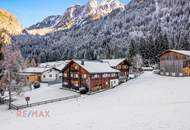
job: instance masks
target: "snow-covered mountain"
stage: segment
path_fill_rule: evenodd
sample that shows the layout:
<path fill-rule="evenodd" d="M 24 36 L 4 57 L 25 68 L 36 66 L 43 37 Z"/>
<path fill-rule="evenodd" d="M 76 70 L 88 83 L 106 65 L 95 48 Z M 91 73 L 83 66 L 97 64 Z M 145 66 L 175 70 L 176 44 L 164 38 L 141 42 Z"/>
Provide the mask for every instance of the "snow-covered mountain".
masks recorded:
<path fill-rule="evenodd" d="M 43 20 L 43 21 L 31 26 L 30 27 L 31 31 L 33 29 L 38 29 L 43 28 L 52 27 L 60 21 L 61 17 L 61 15 L 51 15 L 53 16 L 49 16 Z"/>
<path fill-rule="evenodd" d="M 47 32 L 51 32 L 53 31 L 69 29 L 73 27 L 75 25 L 80 26 L 90 21 L 97 20 L 104 16 L 108 15 L 109 14 L 114 10 L 119 9 L 123 9 L 125 8 L 123 4 L 116 0 L 89 0 L 87 4 L 85 5 L 75 5 L 68 8 L 63 15 L 50 16 L 44 19 L 43 21 L 29 27 L 28 30 L 34 34 L 36 33 L 39 34 L 43 34 L 43 30 L 45 35 Z"/>
<path fill-rule="evenodd" d="M 183 49 L 190 50 L 190 1 L 184 0 L 131 0 L 129 4 L 127 4 L 124 10 L 115 10 L 106 16 L 100 19 L 87 22 L 86 24 L 79 24 L 82 26 L 74 26 L 70 29 L 57 31 L 46 35 L 47 36 L 33 36 L 27 35 L 18 37 L 22 39 L 17 42 L 21 45 L 21 49 L 25 57 L 35 57 L 43 62 L 73 58 L 89 59 L 110 58 L 119 58 L 128 56 L 132 57 L 136 54 L 140 54 L 143 58 L 145 62 L 154 63 L 159 60 L 155 57 L 162 51 L 168 49 Z M 90 7 L 96 7 L 98 3 L 90 1 Z"/>

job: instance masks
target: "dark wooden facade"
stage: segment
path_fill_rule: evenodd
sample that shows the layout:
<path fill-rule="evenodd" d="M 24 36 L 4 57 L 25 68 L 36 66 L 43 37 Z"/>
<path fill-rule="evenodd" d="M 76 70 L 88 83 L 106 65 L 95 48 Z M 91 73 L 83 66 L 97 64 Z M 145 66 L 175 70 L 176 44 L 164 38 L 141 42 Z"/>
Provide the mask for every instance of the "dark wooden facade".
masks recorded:
<path fill-rule="evenodd" d="M 67 64 L 65 68 L 62 70 L 63 76 L 63 87 L 67 87 L 66 88 L 78 90 L 83 87 L 87 88 L 89 92 L 93 92 L 104 89 L 107 89 L 115 86 L 118 83 L 114 83 L 118 81 L 119 83 L 118 76 L 119 73 L 93 73 L 87 72 L 89 71 L 82 67 L 80 65 L 73 61 L 71 61 L 71 62 Z"/>
<path fill-rule="evenodd" d="M 128 61 L 127 60 L 127 59 L 124 60 L 116 66 L 114 67 L 112 67 L 120 71 L 119 76 L 119 78 L 121 82 L 126 82 L 128 78 L 129 74 L 129 69 L 130 65 Z"/>
<path fill-rule="evenodd" d="M 125 82 L 128 80 L 129 73 L 129 69 L 131 65 L 128 61 L 127 59 L 104 59 L 101 61 L 108 63 L 111 67 L 120 71 L 119 75 L 119 79 L 120 83 Z"/>
<path fill-rule="evenodd" d="M 186 75 L 184 71 L 185 68 L 188 67 L 186 63 L 186 62 L 190 57 L 189 55 L 187 55 L 177 52 L 169 50 L 167 51 L 166 51 L 160 54 L 160 71 L 161 75 L 174 76 L 184 76 Z"/>

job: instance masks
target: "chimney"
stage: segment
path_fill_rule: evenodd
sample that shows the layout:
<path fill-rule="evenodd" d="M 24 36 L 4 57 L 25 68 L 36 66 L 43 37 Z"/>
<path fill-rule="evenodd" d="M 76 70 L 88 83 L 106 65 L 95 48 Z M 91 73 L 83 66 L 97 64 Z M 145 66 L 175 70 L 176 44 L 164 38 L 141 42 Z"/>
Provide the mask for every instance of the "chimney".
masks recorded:
<path fill-rule="evenodd" d="M 84 65 L 84 62 L 86 61 L 82 60 L 81 61 L 81 65 Z"/>

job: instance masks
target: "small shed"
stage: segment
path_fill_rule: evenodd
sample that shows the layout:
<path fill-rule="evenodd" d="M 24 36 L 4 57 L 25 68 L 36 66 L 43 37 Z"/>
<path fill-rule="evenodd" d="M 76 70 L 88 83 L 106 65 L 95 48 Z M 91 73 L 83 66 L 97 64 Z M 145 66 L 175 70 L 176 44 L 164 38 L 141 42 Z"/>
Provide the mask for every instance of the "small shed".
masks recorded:
<path fill-rule="evenodd" d="M 159 57 L 160 57 L 160 73 L 161 75 L 172 76 L 190 76 L 190 73 L 188 73 L 186 72 L 190 70 L 189 62 L 190 64 L 190 51 L 182 50 L 169 50 L 162 52 Z"/>

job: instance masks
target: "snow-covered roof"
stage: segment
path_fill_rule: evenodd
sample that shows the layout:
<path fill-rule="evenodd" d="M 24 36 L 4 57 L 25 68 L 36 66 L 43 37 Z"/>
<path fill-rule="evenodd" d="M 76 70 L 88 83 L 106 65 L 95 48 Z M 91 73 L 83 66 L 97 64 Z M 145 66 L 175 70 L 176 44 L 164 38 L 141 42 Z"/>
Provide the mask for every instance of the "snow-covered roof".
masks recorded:
<path fill-rule="evenodd" d="M 60 61 L 50 62 L 42 63 L 38 66 L 41 67 L 56 67 L 54 68 L 59 67 L 60 67 L 60 66 L 68 63 L 70 61 L 68 60 L 64 61 Z"/>
<path fill-rule="evenodd" d="M 124 58 L 122 59 L 104 59 L 101 61 L 106 62 L 112 67 L 115 67 L 125 60 L 127 59 Z"/>
<path fill-rule="evenodd" d="M 63 70 L 63 68 L 69 63 L 63 63 L 65 64 L 61 64 L 56 67 L 55 68 L 59 70 Z"/>
<path fill-rule="evenodd" d="M 110 67 L 111 66 L 107 63 L 99 61 L 84 61 L 84 65 L 82 65 L 82 61 L 80 60 L 73 60 L 74 62 L 78 64 L 90 73 L 114 73 L 121 72 L 117 70 Z"/>
<path fill-rule="evenodd" d="M 49 68 L 37 67 L 29 67 L 31 68 L 27 68 L 22 71 L 22 73 L 42 73 L 51 69 L 53 68 Z"/>
<path fill-rule="evenodd" d="M 47 63 L 42 63 L 38 66 L 41 67 L 57 67 L 55 66 L 59 65 L 61 64 L 58 62 L 45 62 Z"/>
<path fill-rule="evenodd" d="M 171 51 L 172 52 L 180 53 L 181 54 L 185 55 L 190 56 L 190 51 L 184 50 L 166 50 L 168 51 L 164 51 L 164 52 L 160 54 L 160 56 L 166 53 Z"/>

